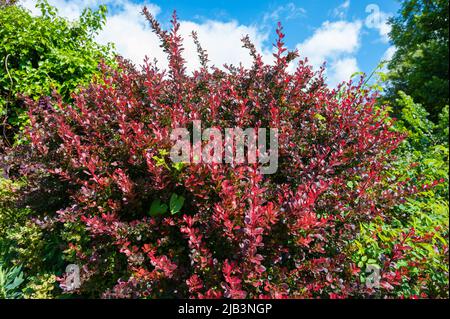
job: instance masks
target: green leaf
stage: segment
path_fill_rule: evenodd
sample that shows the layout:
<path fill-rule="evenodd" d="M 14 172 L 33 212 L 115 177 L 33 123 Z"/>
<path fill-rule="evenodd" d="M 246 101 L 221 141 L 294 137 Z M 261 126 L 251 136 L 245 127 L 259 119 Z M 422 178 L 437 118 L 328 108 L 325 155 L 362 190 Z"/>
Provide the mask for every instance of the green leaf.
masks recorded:
<path fill-rule="evenodd" d="M 355 72 L 349 77 L 352 78 L 359 76 L 364 76 L 365 74 L 364 72 L 358 71 L 359 72 Z"/>
<path fill-rule="evenodd" d="M 170 210 L 172 215 L 178 213 L 181 209 L 184 203 L 185 199 L 182 195 L 178 195 L 175 193 L 173 193 L 170 199 Z"/>
<path fill-rule="evenodd" d="M 181 171 L 185 165 L 185 163 L 181 162 L 176 162 L 178 163 L 173 163 L 172 165 L 176 171 Z"/>
<path fill-rule="evenodd" d="M 168 208 L 166 204 L 161 204 L 161 203 L 160 199 L 157 199 L 152 202 L 149 213 L 151 217 L 152 216 L 157 216 L 165 214 L 167 212 Z"/>
<path fill-rule="evenodd" d="M 320 121 L 325 121 L 326 119 L 325 117 L 318 113 L 317 112 L 314 116 L 314 118 L 318 119 Z"/>
<path fill-rule="evenodd" d="M 368 265 L 377 265 L 377 261 L 373 259 L 368 259 L 367 262 Z"/>

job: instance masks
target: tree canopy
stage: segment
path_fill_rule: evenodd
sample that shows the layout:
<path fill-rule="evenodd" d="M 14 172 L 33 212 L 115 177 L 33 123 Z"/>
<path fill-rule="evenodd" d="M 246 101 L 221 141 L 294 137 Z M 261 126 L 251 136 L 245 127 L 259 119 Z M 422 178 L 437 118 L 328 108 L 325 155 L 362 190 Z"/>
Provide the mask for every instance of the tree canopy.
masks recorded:
<path fill-rule="evenodd" d="M 449 82 L 448 78 L 449 58 L 448 40 L 449 32 L 448 26 L 449 10 L 449 0 L 408 0 L 403 2 L 401 9 L 398 15 L 390 20 L 392 30 L 390 34 L 391 40 L 397 50 L 388 66 L 391 84 L 388 94 L 392 97 L 398 96 L 398 91 L 402 91 L 413 98 L 414 102 L 422 104 L 430 114 L 432 120 L 436 121 L 442 108 L 449 103 Z"/>

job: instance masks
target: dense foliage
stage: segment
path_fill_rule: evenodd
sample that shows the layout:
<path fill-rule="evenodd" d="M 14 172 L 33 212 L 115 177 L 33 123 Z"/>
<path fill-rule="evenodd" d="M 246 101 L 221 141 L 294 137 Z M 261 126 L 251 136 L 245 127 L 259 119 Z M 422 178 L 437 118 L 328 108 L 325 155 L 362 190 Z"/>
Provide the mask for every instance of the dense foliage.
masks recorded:
<path fill-rule="evenodd" d="M 334 298 L 353 297 L 404 298 L 448 298 L 448 247 L 449 225 L 448 190 L 448 107 L 444 107 L 436 96 L 427 103 L 407 87 L 415 81 L 406 78 L 401 87 L 395 77 L 410 64 L 401 62 L 398 54 L 391 63 L 389 78 L 394 79 L 387 95 L 381 99 L 375 89 L 384 85 L 367 86 L 363 79 L 330 89 L 322 78 L 323 70 L 315 71 L 301 58 L 294 73 L 287 70 L 298 54 L 285 49 L 283 32 L 279 25 L 272 65 L 266 65 L 247 37 L 242 40 L 255 62 L 250 68 L 227 66 L 223 69 L 212 67 L 194 32 L 201 67 L 191 75 L 186 72 L 178 23 L 174 14 L 171 30 L 165 31 L 145 9 L 144 13 L 170 59 L 167 72 L 146 61 L 141 70 L 122 58 L 96 64 L 111 51 L 94 43 L 91 38 L 104 22 L 104 11 L 86 11 L 74 25 L 58 17 L 52 8 L 42 1 L 43 17 L 33 17 L 15 5 L 1 6 L 1 15 L 20 13 L 20 17 L 45 29 L 58 27 L 68 32 L 57 41 L 62 59 L 55 59 L 55 46 L 46 47 L 46 61 L 25 70 L 20 63 L 6 73 L 32 77 L 15 83 L 12 103 L 12 91 L 3 96 L 9 127 L 17 126 L 19 144 L 5 148 L 0 161 L 0 298 L 58 298 L 70 296 L 121 298 L 191 297 L 196 298 Z M 201 119 L 203 128 L 278 128 L 278 169 L 275 174 L 261 175 L 257 164 L 175 163 L 168 156 L 174 142 L 170 138 L 171 129 L 183 126 L 193 133 L 192 121 Z M 401 34 L 420 26 L 426 17 L 415 13 L 405 25 L 402 19 L 415 10 L 433 11 L 416 0 L 404 5 L 392 34 L 399 48 Z M 16 21 L 18 31 L 26 40 L 9 47 L 17 51 L 21 44 L 33 40 L 33 48 L 49 40 L 45 32 L 40 34 Z M 65 268 L 68 264 L 80 265 L 81 287 L 73 291 L 67 287 Z M 73 36 L 92 50 L 82 56 L 69 44 Z M 408 71 L 419 82 L 428 84 L 428 73 Z M 45 73 L 66 72 L 63 78 L 36 77 L 43 69 Z M 8 53 L 0 52 L 5 62 Z M 69 71 L 67 62 L 77 71 Z M 396 119 L 390 118 L 393 107 Z"/>
<path fill-rule="evenodd" d="M 202 67 L 192 76 L 186 75 L 176 16 L 169 32 L 164 31 L 148 12 L 144 11 L 154 30 L 158 34 L 169 57 L 168 75 L 148 63 L 141 72 L 121 59 L 117 70 L 102 66 L 103 76 L 74 97 L 74 103 L 66 103 L 57 96 L 34 102 L 29 99 L 31 126 L 27 132 L 32 142 L 32 152 L 26 165 L 10 165 L 9 173 L 29 177 L 29 187 L 47 191 L 53 199 L 63 189 L 56 211 L 44 210 L 38 219 L 52 229 L 71 228 L 75 232 L 66 247 L 68 260 L 81 266 L 83 283 L 78 293 L 90 296 L 119 297 L 330 297 L 367 296 L 374 292 L 360 281 L 360 269 L 348 253 L 348 245 L 356 236 L 358 227 L 378 218 L 389 218 L 396 206 L 405 202 L 405 196 L 416 192 L 418 184 L 391 173 L 392 153 L 405 136 L 392 130 L 392 122 L 382 108 L 374 107 L 377 98 L 359 84 L 350 83 L 332 91 L 324 83 L 321 72 L 315 73 L 301 60 L 294 74 L 286 72 L 288 64 L 297 54 L 286 51 L 283 42 L 284 35 L 279 27 L 273 66 L 264 65 L 247 38 L 243 42 L 255 59 L 251 69 L 229 67 L 226 72 L 208 66 L 205 51 L 199 50 Z M 180 166 L 169 161 L 171 127 L 191 127 L 192 120 L 201 120 L 206 127 L 275 127 L 279 129 L 279 168 L 275 175 L 260 175 L 255 164 L 246 163 L 237 165 L 203 163 Z M 172 213 L 152 212 L 153 203 L 168 203 L 173 194 L 186 198 L 185 205 Z M 392 263 L 386 263 L 386 275 L 381 282 L 383 294 L 389 294 L 390 285 L 397 285 L 391 279 L 399 274 Z"/>
<path fill-rule="evenodd" d="M 86 9 L 77 21 L 71 22 L 64 18 L 58 17 L 56 9 L 43 1 L 38 1 L 37 5 L 41 10 L 41 16 L 33 16 L 28 10 L 16 5 L 0 5 L 0 127 L 3 139 L 13 143 L 13 135 L 17 132 L 17 128 L 23 127 L 26 122 L 26 112 L 21 95 L 24 94 L 30 97 L 37 98 L 42 95 L 48 95 L 54 90 L 60 93 L 63 98 L 67 100 L 79 84 L 88 84 L 93 74 L 97 72 L 98 63 L 101 59 L 111 57 L 110 47 L 98 45 L 93 38 L 104 24 L 106 7 L 102 6 L 98 11 Z"/>
<path fill-rule="evenodd" d="M 400 120 L 396 124 L 396 130 L 408 133 L 408 139 L 404 140 L 396 151 L 397 159 L 392 169 L 393 174 L 404 176 L 416 181 L 429 185 L 437 180 L 441 182 L 433 187 L 422 187 L 415 196 L 407 198 L 404 204 L 398 205 L 388 219 L 377 218 L 371 224 L 361 225 L 361 232 L 358 239 L 352 244 L 355 261 L 372 264 L 380 268 L 384 267 L 388 256 L 396 256 L 392 263 L 401 275 L 394 280 L 399 285 L 389 287 L 392 294 L 398 297 L 414 298 L 419 297 L 425 298 L 439 296 L 448 298 L 448 267 L 449 263 L 448 246 L 449 224 L 448 187 L 448 107 L 443 110 L 439 123 L 435 124 L 428 119 L 428 114 L 422 106 L 413 102 L 412 98 L 399 91 L 400 98 L 395 102 L 397 106 L 401 106 Z M 404 247 L 404 251 L 399 251 L 399 247 Z"/>
<path fill-rule="evenodd" d="M 436 122 L 443 107 L 449 104 L 449 49 L 448 45 L 449 37 L 449 0 L 408 0 L 402 2 L 402 8 L 399 15 L 391 20 L 392 30 L 390 34 L 391 39 L 396 49 L 394 56 L 389 65 L 391 86 L 389 94 L 392 103 L 398 97 L 397 93 L 401 90 L 413 98 L 415 102 L 423 105 L 430 115 L 432 120 Z M 401 105 L 397 109 L 401 112 Z"/>
<path fill-rule="evenodd" d="M 23 102 L 23 95 L 36 99 L 43 95 L 47 95 L 55 91 L 68 101 L 72 92 L 76 90 L 78 85 L 88 84 L 94 74 L 98 72 L 98 63 L 103 59 L 111 61 L 111 47 L 98 45 L 93 38 L 104 24 L 106 8 L 102 7 L 97 11 L 85 10 L 77 21 L 71 22 L 64 18 L 57 16 L 57 11 L 45 1 L 37 1 L 41 12 L 41 16 L 34 16 L 24 8 L 13 4 L 17 1 L 0 1 L 0 128 L 1 132 L 0 145 L 0 153 L 4 151 L 4 146 L 17 142 L 16 138 L 28 122 L 26 107 Z M 58 243 L 44 236 L 43 230 L 32 221 L 33 212 L 27 208 L 17 204 L 17 190 L 26 185 L 26 180 L 21 180 L 13 183 L 5 177 L 3 160 L 0 167 L 0 242 L 0 289 L 2 297 L 49 297 L 48 292 L 53 290 L 55 283 L 55 275 L 62 265 L 55 256 L 60 256 Z M 27 272 L 26 281 L 14 279 L 20 277 L 22 267 Z"/>

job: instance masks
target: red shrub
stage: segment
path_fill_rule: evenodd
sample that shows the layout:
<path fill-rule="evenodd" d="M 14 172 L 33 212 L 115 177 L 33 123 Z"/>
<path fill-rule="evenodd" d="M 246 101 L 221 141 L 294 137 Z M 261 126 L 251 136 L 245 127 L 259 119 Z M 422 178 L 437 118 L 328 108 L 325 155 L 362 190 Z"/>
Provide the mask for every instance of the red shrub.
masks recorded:
<path fill-rule="evenodd" d="M 103 297 L 160 297 L 229 298 L 342 297 L 367 293 L 346 251 L 347 244 L 356 236 L 359 224 L 383 214 L 400 201 L 405 187 L 396 181 L 386 181 L 392 152 L 403 138 L 390 130 L 391 125 L 382 110 L 374 106 L 375 98 L 359 84 L 348 83 L 332 91 L 324 82 L 322 70 L 316 73 L 301 59 L 294 73 L 287 72 L 287 66 L 297 55 L 286 51 L 280 26 L 273 65 L 264 65 L 247 37 L 243 41 L 255 60 L 250 69 L 228 66 L 225 71 L 207 65 L 207 54 L 198 46 L 202 67 L 192 75 L 186 74 L 176 16 L 170 32 L 162 31 L 151 15 L 143 10 L 169 57 L 169 69 L 167 73 L 146 62 L 141 72 L 120 58 L 116 69 L 102 66 L 103 77 L 74 97 L 75 103 L 67 105 L 57 98 L 45 104 L 31 102 L 29 135 L 33 146 L 35 159 L 50 176 L 58 176 L 70 195 L 66 205 L 52 217 L 64 225 L 83 225 L 90 238 L 70 241 L 70 250 L 75 252 L 77 263 L 82 266 L 82 294 L 101 294 L 91 287 L 103 287 Z M 170 133 L 172 128 L 181 127 L 191 128 L 192 120 L 201 120 L 206 127 L 276 127 L 279 131 L 279 168 L 274 175 L 260 175 L 255 164 L 244 163 L 239 165 L 198 163 L 175 168 L 166 154 L 171 147 Z M 186 199 L 181 211 L 175 214 L 166 213 L 155 216 L 148 214 L 153 201 L 168 203 L 172 193 L 183 195 Z M 114 285 L 110 281 L 110 272 L 121 277 Z"/>

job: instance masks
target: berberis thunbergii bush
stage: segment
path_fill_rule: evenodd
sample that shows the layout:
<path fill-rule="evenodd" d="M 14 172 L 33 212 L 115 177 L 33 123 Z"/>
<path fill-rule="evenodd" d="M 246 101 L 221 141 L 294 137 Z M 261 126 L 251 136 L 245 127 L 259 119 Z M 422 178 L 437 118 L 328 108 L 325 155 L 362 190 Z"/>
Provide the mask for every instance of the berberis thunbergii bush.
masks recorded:
<path fill-rule="evenodd" d="M 395 159 L 392 153 L 406 137 L 392 129 L 393 123 L 384 109 L 375 105 L 376 96 L 360 82 L 344 84 L 332 90 L 324 82 L 322 69 L 315 73 L 303 58 L 297 64 L 295 72 L 287 72 L 288 65 L 297 58 L 297 52 L 290 52 L 284 47 L 282 28 L 278 26 L 273 65 L 266 65 L 247 37 L 242 40 L 254 60 L 250 68 L 227 66 L 223 70 L 212 66 L 194 33 L 202 66 L 190 76 L 186 71 L 179 25 L 174 14 L 171 30 L 165 32 L 145 8 L 143 12 L 159 39 L 169 59 L 168 73 L 147 62 L 140 71 L 124 59 L 117 59 L 118 67 L 101 66 L 102 74 L 89 86 L 73 96 L 75 102 L 68 104 L 56 95 L 36 102 L 28 100 L 31 124 L 26 133 L 31 142 L 10 152 L 8 171 L 11 177 L 25 176 L 29 185 L 22 189 L 22 200 L 36 211 L 35 221 L 47 232 L 60 235 L 65 261 L 80 266 L 81 286 L 74 293 L 90 297 L 107 297 L 282 298 L 286 297 L 315 298 L 368 297 L 376 292 L 365 280 L 366 270 L 353 261 L 349 245 L 356 237 L 361 226 L 376 220 L 388 219 L 394 208 L 420 187 L 407 178 L 389 172 Z M 278 170 L 273 174 L 261 175 L 257 164 L 199 163 L 183 164 L 171 162 L 169 153 L 173 143 L 169 136 L 173 128 L 192 129 L 193 120 L 201 120 L 204 126 L 220 128 L 278 128 Z M 408 268 L 398 268 L 395 263 L 409 247 L 403 242 L 381 260 L 374 261 L 380 268 L 378 294 L 389 297 L 400 283 L 397 278 L 409 278 Z M 44 208 L 34 206 L 36 192 L 40 203 L 50 203 Z M 412 241 L 430 240 L 416 235 Z M 19 165 L 14 154 L 23 158 Z"/>

